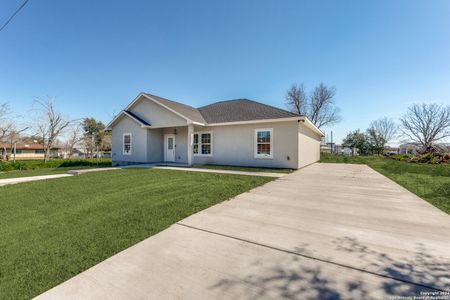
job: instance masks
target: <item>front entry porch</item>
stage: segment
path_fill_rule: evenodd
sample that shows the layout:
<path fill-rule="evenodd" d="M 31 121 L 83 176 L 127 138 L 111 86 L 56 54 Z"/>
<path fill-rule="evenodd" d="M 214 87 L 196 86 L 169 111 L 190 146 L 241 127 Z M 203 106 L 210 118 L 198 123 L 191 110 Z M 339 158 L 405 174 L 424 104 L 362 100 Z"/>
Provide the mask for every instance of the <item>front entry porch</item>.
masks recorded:
<path fill-rule="evenodd" d="M 188 126 L 170 127 L 159 129 L 148 129 L 150 138 L 148 142 L 149 159 L 150 162 L 156 162 L 160 165 L 171 166 L 193 166 L 193 142 L 194 126 L 190 124 Z M 162 147 L 160 156 L 162 159 L 160 161 L 153 159 L 153 155 L 149 152 L 156 150 L 153 144 L 160 144 Z M 155 134 L 158 130 L 161 134 Z"/>

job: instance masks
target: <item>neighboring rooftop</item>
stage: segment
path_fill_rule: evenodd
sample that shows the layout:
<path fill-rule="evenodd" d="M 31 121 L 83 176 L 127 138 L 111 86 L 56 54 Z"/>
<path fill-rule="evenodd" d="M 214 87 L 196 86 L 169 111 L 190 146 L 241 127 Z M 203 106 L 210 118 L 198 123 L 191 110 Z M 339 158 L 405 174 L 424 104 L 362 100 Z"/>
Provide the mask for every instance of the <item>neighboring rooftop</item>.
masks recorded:
<path fill-rule="evenodd" d="M 35 143 L 31 144 L 27 144 L 17 143 L 16 145 L 16 149 L 19 150 L 43 150 L 44 148 L 45 147 L 41 144 Z M 14 146 L 12 145 L 7 143 L 5 144 L 0 144 L 0 150 L 5 148 L 9 150 L 10 149 Z M 60 149 L 60 147 L 55 146 L 51 148 L 54 149 Z"/>
<path fill-rule="evenodd" d="M 242 121 L 272 119 L 295 117 L 299 117 L 300 115 L 275 107 L 247 99 L 237 99 L 233 100 L 221 101 L 198 108 L 205 121 L 210 124 L 217 123 L 235 122 Z"/>

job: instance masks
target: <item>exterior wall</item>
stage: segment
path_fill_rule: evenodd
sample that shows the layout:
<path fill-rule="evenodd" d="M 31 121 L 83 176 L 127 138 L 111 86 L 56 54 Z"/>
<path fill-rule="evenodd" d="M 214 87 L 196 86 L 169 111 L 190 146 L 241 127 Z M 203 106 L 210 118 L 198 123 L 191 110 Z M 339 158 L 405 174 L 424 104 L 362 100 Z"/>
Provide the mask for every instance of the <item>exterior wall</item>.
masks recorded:
<path fill-rule="evenodd" d="M 133 120 L 126 116 L 125 116 L 112 128 L 112 157 L 113 165 L 119 165 L 137 163 L 146 163 L 148 158 L 147 155 L 147 129 L 143 128 Z M 123 155 L 123 133 L 132 133 L 132 146 L 131 155 Z"/>
<path fill-rule="evenodd" d="M 16 153 L 16 157 L 15 155 L 16 160 L 39 160 L 44 159 L 44 154 L 42 153 L 36 153 L 35 150 L 25 149 L 18 149 L 17 151 L 21 152 L 20 153 Z M 58 150 L 51 150 L 50 153 L 50 158 L 56 158 L 60 157 L 59 152 Z M 10 152 L 14 150 L 8 149 L 7 150 L 7 159 L 9 160 L 13 160 L 14 158 L 14 154 Z M 4 151 L 0 150 L 0 160 Z"/>
<path fill-rule="evenodd" d="M 16 160 L 25 159 L 44 159 L 44 154 L 42 153 L 35 153 L 35 150 L 21 150 L 21 153 L 17 153 L 16 156 Z M 15 155 L 11 153 L 11 154 L 8 153 L 11 161 Z M 52 156 L 55 153 L 51 153 Z"/>
<path fill-rule="evenodd" d="M 291 122 L 284 122 L 266 123 L 239 125 L 196 127 L 194 132 L 207 131 L 213 133 L 212 150 L 213 156 L 202 156 L 194 155 L 194 164 L 207 164 L 230 165 L 279 168 L 289 168 L 296 169 L 298 166 L 298 124 L 296 120 Z M 254 158 L 255 146 L 255 129 L 263 129 L 266 128 L 273 128 L 273 149 L 274 153 L 273 158 Z"/>
<path fill-rule="evenodd" d="M 169 111 L 165 108 L 158 104 L 157 104 L 150 100 L 146 99 L 137 102 L 130 110 L 138 116 L 145 120 L 150 122 L 151 126 L 154 128 L 170 127 L 175 126 L 183 126 L 187 125 L 187 121 L 184 119 Z"/>
<path fill-rule="evenodd" d="M 321 136 L 314 132 L 310 129 L 303 123 L 298 123 L 298 151 L 299 155 L 298 164 L 298 168 L 304 167 L 320 160 L 320 148 Z"/>
<path fill-rule="evenodd" d="M 148 130 L 147 131 L 147 162 L 159 162 L 163 161 L 163 153 L 164 149 L 163 130 L 161 129 L 150 129 Z"/>
<path fill-rule="evenodd" d="M 319 160 L 320 156 L 320 136 L 315 133 L 303 124 L 296 121 L 282 122 L 219 126 L 195 126 L 194 132 L 212 132 L 212 156 L 193 155 L 193 164 L 207 164 L 228 165 L 295 169 L 303 167 Z M 188 164 L 188 129 L 186 125 L 173 127 L 150 129 L 143 128 L 131 118 L 125 116 L 112 128 L 112 155 L 113 165 L 122 165 L 126 164 L 164 162 L 164 134 L 175 134 L 175 163 Z M 255 158 L 255 130 L 271 128 L 273 132 L 273 158 Z M 123 133 L 132 133 L 132 155 L 123 155 Z"/>

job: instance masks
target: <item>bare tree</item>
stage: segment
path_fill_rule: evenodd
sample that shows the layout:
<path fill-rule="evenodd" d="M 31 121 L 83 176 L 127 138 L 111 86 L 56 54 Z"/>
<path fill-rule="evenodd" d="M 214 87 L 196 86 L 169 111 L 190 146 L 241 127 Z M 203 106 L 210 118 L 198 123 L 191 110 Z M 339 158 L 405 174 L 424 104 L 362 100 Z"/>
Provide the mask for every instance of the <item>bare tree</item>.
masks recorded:
<path fill-rule="evenodd" d="M 9 115 L 10 111 L 9 107 L 7 103 L 2 103 L 4 104 L 0 104 L 0 144 L 3 144 L 2 151 L 2 155 L 1 159 L 5 160 L 7 155 L 6 146 L 7 143 L 15 130 L 15 125 L 13 121 L 11 120 Z"/>
<path fill-rule="evenodd" d="M 70 159 L 72 155 L 76 145 L 80 143 L 83 139 L 83 130 L 82 125 L 80 122 L 76 122 L 69 127 L 70 132 L 65 144 L 65 149 L 68 154 L 68 155 Z"/>
<path fill-rule="evenodd" d="M 407 113 L 400 119 L 403 133 L 413 141 L 420 143 L 425 149 L 429 149 L 433 144 L 450 136 L 450 106 L 444 106 L 436 104 L 415 104 L 408 108 Z"/>
<path fill-rule="evenodd" d="M 286 103 L 291 110 L 301 115 L 306 115 L 308 110 L 307 105 L 308 107 L 308 98 L 306 94 L 305 89 L 303 84 L 298 85 L 294 83 L 291 87 L 287 92 L 285 99 Z"/>
<path fill-rule="evenodd" d="M 46 101 L 39 99 L 34 100 L 38 105 L 41 112 L 41 117 L 37 121 L 36 125 L 37 133 L 42 139 L 44 146 L 44 160 L 47 162 L 49 158 L 53 147 L 57 139 L 61 134 L 71 123 L 71 121 L 64 117 L 63 117 L 61 113 L 57 111 L 54 105 L 52 98 L 48 97 Z"/>
<path fill-rule="evenodd" d="M 384 146 L 394 139 L 396 135 L 398 127 L 397 125 L 392 118 L 384 117 L 382 118 L 381 118 L 371 122 L 369 129 L 375 132 L 382 142 L 382 146 L 384 149 Z"/>
<path fill-rule="evenodd" d="M 341 120 L 340 109 L 335 104 L 336 89 L 333 87 L 329 87 L 322 83 L 320 83 L 312 92 L 309 97 L 307 96 L 303 85 L 299 85 L 293 84 L 286 94 L 286 103 L 290 110 L 301 115 L 305 115 L 319 128 L 337 123 Z"/>

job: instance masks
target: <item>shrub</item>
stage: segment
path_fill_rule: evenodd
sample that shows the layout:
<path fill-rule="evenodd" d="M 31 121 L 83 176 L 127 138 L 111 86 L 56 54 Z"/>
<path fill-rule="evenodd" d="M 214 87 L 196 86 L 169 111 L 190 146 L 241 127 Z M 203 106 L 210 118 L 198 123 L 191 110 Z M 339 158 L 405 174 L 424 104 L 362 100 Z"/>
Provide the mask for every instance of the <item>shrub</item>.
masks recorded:
<path fill-rule="evenodd" d="M 28 160 L 12 162 L 0 162 L 0 171 L 25 170 L 41 169 L 48 168 L 71 167 L 106 167 L 111 166 L 111 159 L 54 159 L 47 162 L 45 162 L 42 160 Z"/>
<path fill-rule="evenodd" d="M 395 154 L 391 156 L 390 157 L 396 160 L 403 161 L 405 161 L 411 158 L 413 156 L 410 154 Z"/>

